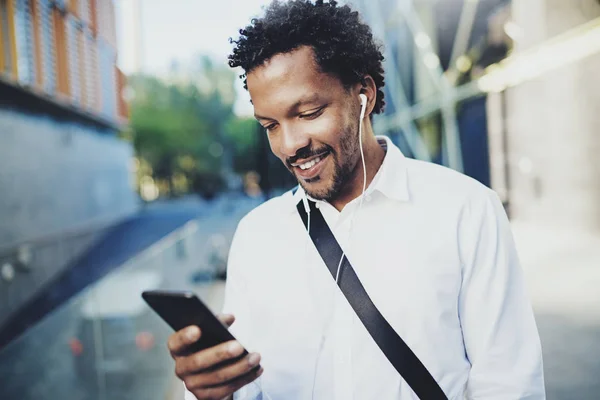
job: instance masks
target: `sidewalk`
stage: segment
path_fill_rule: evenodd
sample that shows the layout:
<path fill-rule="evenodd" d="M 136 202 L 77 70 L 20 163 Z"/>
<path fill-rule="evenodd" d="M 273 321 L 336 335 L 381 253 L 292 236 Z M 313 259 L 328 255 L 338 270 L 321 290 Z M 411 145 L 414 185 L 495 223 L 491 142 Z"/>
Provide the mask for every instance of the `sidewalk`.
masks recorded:
<path fill-rule="evenodd" d="M 600 235 L 565 229 L 545 228 L 518 221 L 514 221 L 513 230 L 533 305 L 540 334 L 544 356 L 545 377 L 548 400 L 595 399 L 600 391 L 600 308 Z"/>

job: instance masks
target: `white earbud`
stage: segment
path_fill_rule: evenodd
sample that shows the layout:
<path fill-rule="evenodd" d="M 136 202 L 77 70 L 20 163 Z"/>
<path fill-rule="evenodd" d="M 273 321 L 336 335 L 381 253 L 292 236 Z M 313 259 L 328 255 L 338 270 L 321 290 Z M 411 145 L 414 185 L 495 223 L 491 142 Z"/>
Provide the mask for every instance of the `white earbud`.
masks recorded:
<path fill-rule="evenodd" d="M 367 98 L 365 94 L 361 93 L 359 96 L 361 100 L 361 106 L 360 121 L 361 119 L 361 122 L 365 115 L 367 103 Z"/>

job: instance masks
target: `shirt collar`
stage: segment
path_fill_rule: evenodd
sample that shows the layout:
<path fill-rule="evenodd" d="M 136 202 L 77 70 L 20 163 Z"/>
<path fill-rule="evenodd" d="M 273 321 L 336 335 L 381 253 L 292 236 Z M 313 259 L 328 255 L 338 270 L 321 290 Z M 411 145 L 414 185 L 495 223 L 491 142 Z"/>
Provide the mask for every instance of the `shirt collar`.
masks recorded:
<path fill-rule="evenodd" d="M 370 186 L 375 190 L 380 192 L 390 199 L 401 201 L 410 201 L 406 160 L 400 149 L 393 143 L 389 137 L 383 136 L 377 136 L 378 141 L 387 143 L 387 151 L 382 164 L 373 181 Z"/>
<path fill-rule="evenodd" d="M 387 136 L 375 136 L 382 147 L 387 148 L 386 154 L 382 164 L 373 180 L 367 189 L 366 194 L 378 191 L 390 199 L 401 201 L 410 201 L 408 186 L 408 181 L 406 163 L 406 159 L 398 147 Z M 294 209 L 305 193 L 304 189 L 299 184 L 292 197 Z M 310 200 L 316 201 L 308 196 Z"/>

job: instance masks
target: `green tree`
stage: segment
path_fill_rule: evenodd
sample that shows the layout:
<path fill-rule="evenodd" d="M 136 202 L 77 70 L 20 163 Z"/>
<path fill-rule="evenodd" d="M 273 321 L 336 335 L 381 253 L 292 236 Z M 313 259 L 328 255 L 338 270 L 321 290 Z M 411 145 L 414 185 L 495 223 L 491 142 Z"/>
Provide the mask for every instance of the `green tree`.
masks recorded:
<path fill-rule="evenodd" d="M 228 66 L 216 64 L 207 57 L 198 57 L 196 63 L 186 70 L 174 64 L 168 77 L 164 79 L 141 75 L 130 77 L 129 82 L 135 94 L 131 103 L 130 132 L 125 133 L 132 138 L 137 155 L 150 166 L 154 180 L 160 183 L 163 194 L 174 195 L 193 192 L 209 197 L 226 188 L 226 183 L 233 174 L 244 175 L 251 170 L 261 174 L 261 182 L 270 188 L 270 181 L 288 184 L 287 171 L 270 155 L 266 133 L 254 119 L 237 117 L 233 111 L 236 75 Z"/>
<path fill-rule="evenodd" d="M 257 131 L 259 124 L 252 118 L 234 118 L 229 121 L 225 127 L 225 135 L 233 153 L 233 167 L 235 172 L 242 174 L 249 171 L 256 171 L 258 167 L 257 164 L 260 142 L 257 136 Z"/>
<path fill-rule="evenodd" d="M 208 111 L 202 112 L 212 101 L 209 96 L 202 96 L 192 82 L 182 85 L 165 83 L 153 77 L 137 76 L 130 80 L 136 97 L 132 103 L 130 123 L 134 136 L 134 146 L 138 156 L 144 159 L 151 165 L 154 179 L 166 181 L 170 195 L 179 194 L 172 186 L 174 176 L 183 176 L 190 184 L 186 186 L 204 195 L 211 195 L 223 187 L 221 155 L 211 151 L 219 141 L 218 132 L 219 126 L 215 127 L 215 121 L 207 116 Z"/>

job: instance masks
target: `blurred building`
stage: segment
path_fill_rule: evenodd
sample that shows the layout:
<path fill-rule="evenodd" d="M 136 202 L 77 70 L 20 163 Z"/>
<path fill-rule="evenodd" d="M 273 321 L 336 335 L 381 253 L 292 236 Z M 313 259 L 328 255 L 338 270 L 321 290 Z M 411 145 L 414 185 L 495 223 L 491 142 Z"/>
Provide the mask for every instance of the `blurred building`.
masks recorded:
<path fill-rule="evenodd" d="M 27 326 L 15 322 L 44 290 L 48 291 L 59 277 L 103 235 L 107 229 L 136 211 L 138 207 L 132 179 L 133 152 L 131 146 L 118 138 L 118 133 L 127 123 L 128 110 L 122 95 L 126 82 L 124 76 L 116 66 L 117 57 L 114 7 L 113 0 L 0 0 L 0 194 L 0 323 L 1 337 L 6 340 L 5 330 L 14 328 L 16 333 Z"/>
<path fill-rule="evenodd" d="M 600 21 L 600 0 L 565 1 L 561 0 L 514 0 L 512 6 L 511 28 L 515 36 L 514 50 L 510 58 L 502 62 L 487 76 L 484 89 L 492 92 L 488 97 L 488 110 L 491 117 L 493 184 L 504 196 L 514 217 L 540 224 L 571 229 L 600 231 L 600 136 L 597 131 L 600 126 Z"/>
<path fill-rule="evenodd" d="M 386 0 L 377 2 L 355 1 L 364 18 L 371 25 L 374 34 L 383 45 L 385 59 L 386 81 L 385 93 L 386 105 L 385 113 L 374 120 L 377 133 L 390 135 L 408 156 L 439 163 L 463 172 L 489 186 L 490 181 L 485 100 L 477 86 L 471 82 L 471 72 L 506 57 L 507 47 L 490 45 L 489 22 L 494 15 L 507 8 L 508 0 L 467 1 L 459 0 L 431 1 L 412 0 L 390 1 Z"/>
<path fill-rule="evenodd" d="M 596 161 L 600 140 L 594 128 L 600 125 L 598 115 L 600 86 L 597 77 L 600 59 L 600 2 L 596 0 L 567 1 L 559 0 L 384 0 L 375 2 L 357 0 L 350 3 L 357 6 L 384 46 L 386 78 L 386 112 L 374 119 L 377 133 L 389 135 L 409 156 L 432 161 L 457 169 L 491 187 L 499 193 L 511 216 L 541 223 L 600 230 L 600 164 Z"/>

